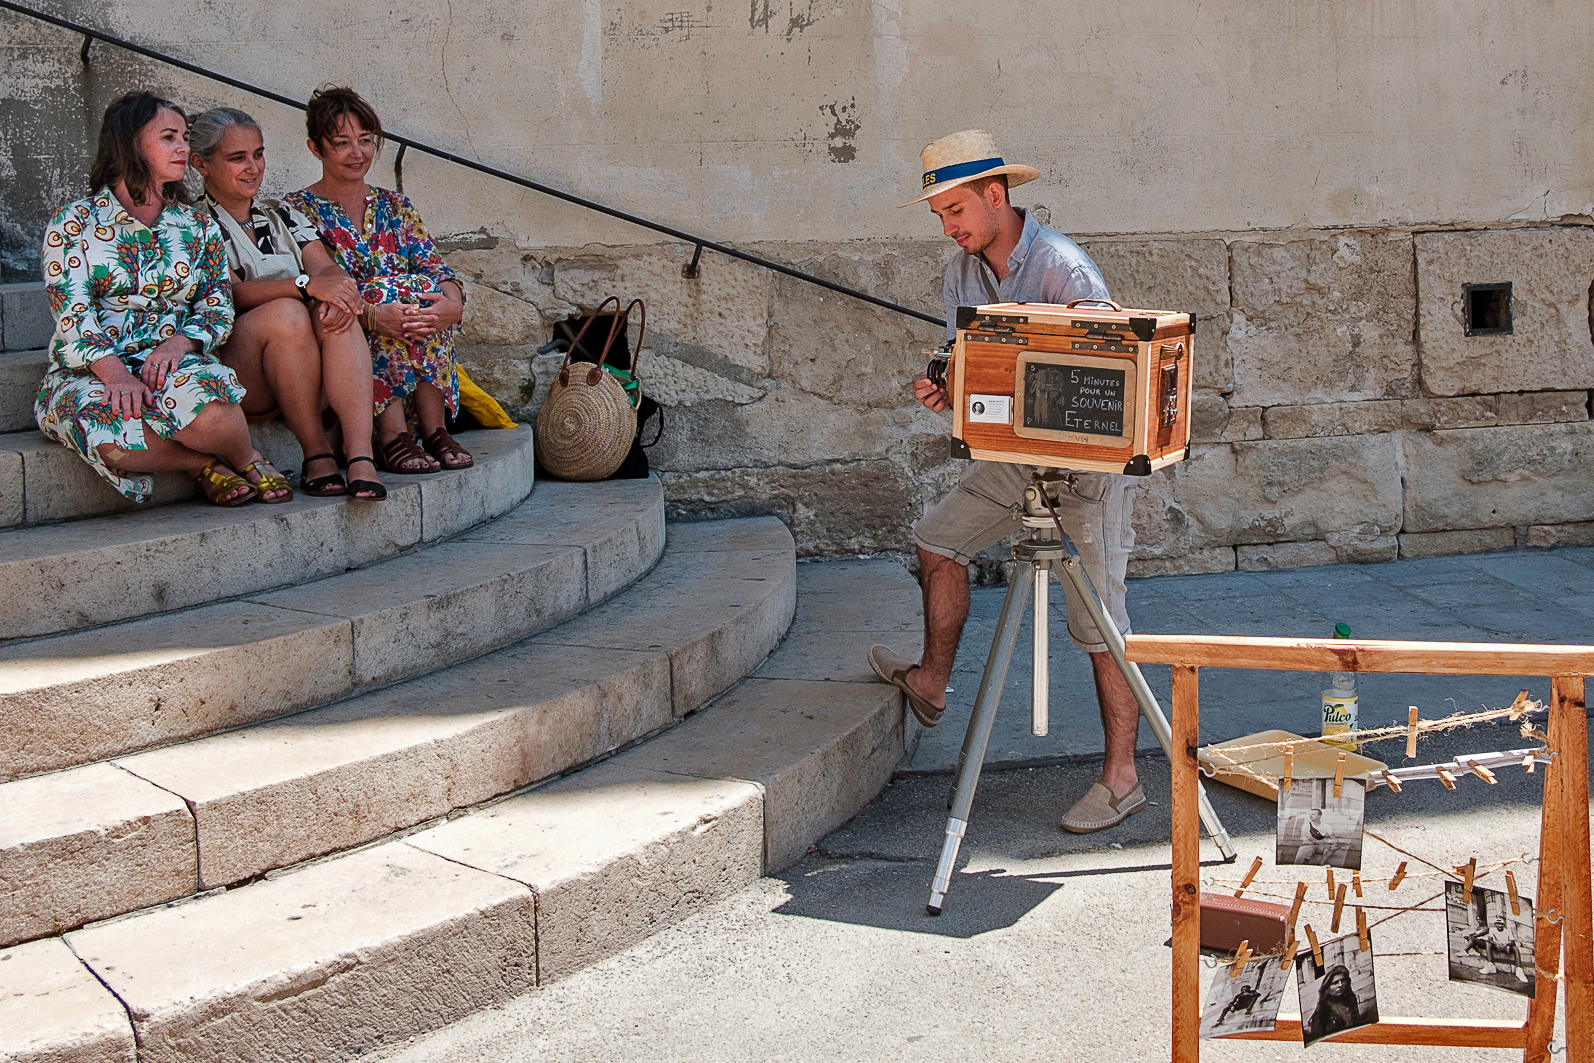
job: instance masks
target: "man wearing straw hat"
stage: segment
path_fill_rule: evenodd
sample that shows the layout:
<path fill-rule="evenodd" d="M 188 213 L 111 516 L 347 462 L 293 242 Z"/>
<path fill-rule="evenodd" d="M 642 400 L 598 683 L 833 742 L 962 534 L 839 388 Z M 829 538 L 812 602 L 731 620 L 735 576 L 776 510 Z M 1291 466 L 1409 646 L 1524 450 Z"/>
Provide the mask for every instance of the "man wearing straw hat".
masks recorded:
<path fill-rule="evenodd" d="M 1017 301 L 1059 303 L 1085 298 L 1108 299 L 1108 290 L 1097 266 L 1072 239 L 1037 223 L 1032 214 L 1010 205 L 1008 189 L 1041 176 L 1034 167 L 1005 163 L 990 133 L 969 129 L 937 140 L 922 151 L 922 192 L 906 206 L 925 201 L 961 250 L 947 268 L 943 291 L 950 339 L 954 337 L 957 307 Z M 914 527 L 923 589 L 925 635 L 922 661 L 913 663 L 881 645 L 867 654 L 875 674 L 902 690 L 921 725 L 935 727 L 945 707 L 945 689 L 969 607 L 968 565 L 974 556 L 1017 531 L 1029 468 L 1008 463 L 976 462 L 959 485 Z M 1147 804 L 1133 764 L 1140 715 L 1136 701 L 1070 583 L 1063 582 L 1070 638 L 1091 657 L 1106 742 L 1106 755 L 1101 778 L 1065 813 L 1060 826 L 1078 834 L 1112 827 Z M 1079 471 L 1069 475 L 1058 513 L 1113 621 L 1127 634 L 1124 581 L 1133 538 L 1125 476 Z M 912 385 L 916 400 L 941 413 L 950 404 L 946 391 L 922 377 Z"/>

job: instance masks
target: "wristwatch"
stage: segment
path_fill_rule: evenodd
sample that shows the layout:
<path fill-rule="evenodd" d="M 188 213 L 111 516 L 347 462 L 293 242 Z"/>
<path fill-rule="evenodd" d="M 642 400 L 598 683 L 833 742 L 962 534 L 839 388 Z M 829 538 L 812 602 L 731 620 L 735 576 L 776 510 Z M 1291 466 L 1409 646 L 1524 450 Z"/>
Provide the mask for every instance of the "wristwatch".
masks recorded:
<path fill-rule="evenodd" d="M 294 279 L 294 283 L 302 299 L 309 301 L 308 290 L 308 285 L 311 279 L 308 274 L 300 274 Z"/>

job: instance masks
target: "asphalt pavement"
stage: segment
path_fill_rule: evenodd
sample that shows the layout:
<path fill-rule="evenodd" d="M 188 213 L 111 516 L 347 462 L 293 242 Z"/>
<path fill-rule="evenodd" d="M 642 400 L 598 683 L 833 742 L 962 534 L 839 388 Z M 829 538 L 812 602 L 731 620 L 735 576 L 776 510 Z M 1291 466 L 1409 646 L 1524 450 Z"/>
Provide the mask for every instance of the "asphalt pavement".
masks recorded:
<path fill-rule="evenodd" d="M 1029 734 L 1029 661 L 1017 659 L 945 914 L 930 918 L 923 908 L 939 846 L 955 756 L 1004 589 L 978 588 L 945 720 L 918 740 L 897 779 L 855 819 L 823 840 L 803 861 L 572 977 L 399 1046 L 381 1058 L 406 1063 L 498 1061 L 948 1060 L 1166 1060 L 1169 1031 L 1169 773 L 1145 727 L 1139 768 L 1151 805 L 1117 829 L 1086 837 L 1060 832 L 1056 819 L 1089 784 L 1101 734 L 1084 656 L 1064 643 L 1060 613 L 1054 621 L 1051 735 Z M 1341 620 L 1359 637 L 1594 645 L 1594 549 L 1566 549 L 1355 566 L 1131 580 L 1130 612 L 1137 631 L 1324 636 Z M 1381 1014 L 1521 1019 L 1524 998 L 1490 987 L 1448 981 L 1439 874 L 1425 866 L 1514 861 L 1517 881 L 1532 893 L 1542 776 L 1508 768 L 1494 787 L 1465 776 L 1452 793 L 1433 781 L 1369 794 L 1366 824 L 1389 843 L 1367 840 L 1364 866 Z M 1269 728 L 1316 732 L 1320 676 L 1211 670 L 1202 675 L 1204 737 L 1221 740 Z M 1237 864 L 1222 864 L 1211 842 L 1202 842 L 1208 889 L 1231 888 L 1254 855 L 1266 864 L 1249 895 L 1288 902 L 1297 879 L 1314 883 L 1301 920 L 1323 927 L 1333 914 L 1317 870 L 1274 866 L 1275 803 L 1214 783 L 1212 801 L 1240 849 Z M 1363 676 L 1362 726 L 1404 720 L 1408 703 L 1430 715 L 1508 703 L 1521 686 L 1546 699 L 1543 679 Z M 1203 1042 L 1203 1058 L 1237 1063 L 1314 1056 L 1401 1061 L 1519 1059 L 1519 1051 Z M 1424 739 L 1419 762 L 1522 745 L 1516 727 L 1485 724 Z M 1396 892 L 1382 885 L 1402 859 L 1412 870 Z M 1398 742 L 1366 751 L 1393 763 L 1405 762 Z M 1167 669 L 1147 669 L 1153 688 L 1166 698 Z M 1299 1014 L 1292 983 L 1282 1014 Z M 1478 884 L 1503 889 L 1499 871 Z"/>

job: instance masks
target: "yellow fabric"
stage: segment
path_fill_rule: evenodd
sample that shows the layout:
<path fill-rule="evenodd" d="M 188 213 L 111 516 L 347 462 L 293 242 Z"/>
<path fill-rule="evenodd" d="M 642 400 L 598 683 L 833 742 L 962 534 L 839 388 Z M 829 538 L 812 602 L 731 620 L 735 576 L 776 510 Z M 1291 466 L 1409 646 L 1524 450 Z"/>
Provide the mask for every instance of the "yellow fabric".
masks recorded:
<path fill-rule="evenodd" d="M 506 429 L 516 427 L 516 422 L 511 419 L 497 402 L 471 380 L 462 366 L 456 366 L 459 389 L 459 403 L 467 411 L 485 428 Z"/>

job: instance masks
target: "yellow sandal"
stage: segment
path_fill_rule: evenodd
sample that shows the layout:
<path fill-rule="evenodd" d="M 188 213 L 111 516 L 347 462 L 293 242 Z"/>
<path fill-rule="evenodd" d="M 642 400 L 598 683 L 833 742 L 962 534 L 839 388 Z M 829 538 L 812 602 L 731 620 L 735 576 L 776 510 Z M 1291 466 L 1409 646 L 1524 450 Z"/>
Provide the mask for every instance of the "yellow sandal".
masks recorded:
<path fill-rule="evenodd" d="M 218 506 L 229 507 L 240 505 L 257 497 L 259 491 L 243 477 L 236 474 L 225 475 L 216 471 L 216 466 L 221 461 L 217 459 L 208 464 L 197 474 L 195 478 L 208 501 Z M 233 497 L 228 496 L 240 485 L 249 488 L 249 493 Z"/>
<path fill-rule="evenodd" d="M 290 501 L 295 495 L 287 479 L 274 470 L 269 473 L 263 471 L 260 467 L 271 468 L 269 461 L 261 459 L 244 466 L 240 472 L 256 491 L 255 500 L 265 504 L 278 504 Z M 287 493 L 281 497 L 270 499 L 265 497 L 268 492 L 286 489 Z M 253 482 L 248 481 L 247 476 L 252 472 L 259 474 L 260 480 Z"/>

